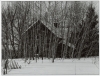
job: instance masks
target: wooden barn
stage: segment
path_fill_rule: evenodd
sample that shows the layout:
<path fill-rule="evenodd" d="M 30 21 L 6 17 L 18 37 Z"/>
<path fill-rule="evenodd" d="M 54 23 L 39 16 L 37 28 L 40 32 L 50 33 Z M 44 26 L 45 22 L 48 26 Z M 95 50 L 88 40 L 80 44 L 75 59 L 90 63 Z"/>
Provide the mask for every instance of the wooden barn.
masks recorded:
<path fill-rule="evenodd" d="M 55 55 L 57 57 L 61 57 L 63 53 L 61 52 L 63 51 L 65 46 L 63 42 L 64 40 L 61 33 L 57 27 L 58 25 L 59 24 L 55 23 L 52 25 L 48 23 L 43 23 L 45 22 L 39 20 L 37 21 L 32 25 L 22 34 L 23 36 L 23 42 L 22 40 L 23 47 L 22 45 L 23 49 L 22 54 L 24 54 L 25 57 L 31 57 L 35 58 L 33 57 L 37 54 L 41 57 L 47 57 L 49 58 L 53 56 L 51 55 Z"/>

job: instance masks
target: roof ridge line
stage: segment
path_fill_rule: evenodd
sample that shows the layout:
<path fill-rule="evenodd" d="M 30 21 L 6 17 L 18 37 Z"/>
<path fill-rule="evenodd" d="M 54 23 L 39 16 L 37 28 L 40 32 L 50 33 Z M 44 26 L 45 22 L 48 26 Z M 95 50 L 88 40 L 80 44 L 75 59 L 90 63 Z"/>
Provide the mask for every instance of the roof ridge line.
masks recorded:
<path fill-rule="evenodd" d="M 26 31 L 27 33 L 28 29 L 30 29 L 33 25 L 39 21 L 38 19 L 37 21 L 33 23 L 34 24 L 30 26 L 21 34 L 23 35 Z"/>

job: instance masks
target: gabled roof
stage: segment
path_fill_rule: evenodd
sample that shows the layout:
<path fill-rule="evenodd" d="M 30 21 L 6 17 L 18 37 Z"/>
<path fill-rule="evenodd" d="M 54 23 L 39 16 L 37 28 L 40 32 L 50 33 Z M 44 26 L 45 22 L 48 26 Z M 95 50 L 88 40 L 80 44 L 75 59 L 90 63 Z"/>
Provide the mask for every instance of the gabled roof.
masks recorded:
<path fill-rule="evenodd" d="M 55 35 L 60 38 L 62 38 L 61 35 L 61 34 L 59 30 L 60 29 L 58 29 L 53 25 L 51 25 L 51 24 L 47 22 L 47 23 L 44 21 L 37 20 L 37 21 L 32 24 L 29 28 L 24 31 L 24 33 L 22 33 L 22 35 L 35 25 L 35 24 L 39 22 L 40 23 L 44 24 L 45 26 L 46 27 Z"/>
<path fill-rule="evenodd" d="M 40 22 L 41 23 L 44 25 L 46 26 L 44 27 L 46 27 L 55 35 L 59 38 L 62 38 L 63 40 L 63 44 L 66 44 L 67 34 L 68 33 L 68 28 L 57 28 L 52 24 L 49 23 L 42 20 L 40 20 L 42 21 L 38 20 L 32 24 L 28 29 L 26 29 L 22 35 L 34 26 L 35 24 Z M 73 45 L 69 43 L 68 46 L 69 46 Z M 73 30 L 71 29 L 69 29 L 71 31 L 69 33 Z M 74 47 L 74 46 L 75 45 L 71 46 Z"/>
<path fill-rule="evenodd" d="M 33 26 L 37 23 L 39 22 L 43 24 L 53 33 L 57 36 L 57 37 L 62 38 L 64 35 L 64 39 L 68 31 L 68 28 L 57 28 L 52 24 L 49 23 L 42 20 L 40 20 L 42 21 L 38 20 L 32 24 L 31 25 L 28 29 L 26 29 L 22 35 L 27 31 Z M 63 36 L 62 35 L 63 33 Z"/>

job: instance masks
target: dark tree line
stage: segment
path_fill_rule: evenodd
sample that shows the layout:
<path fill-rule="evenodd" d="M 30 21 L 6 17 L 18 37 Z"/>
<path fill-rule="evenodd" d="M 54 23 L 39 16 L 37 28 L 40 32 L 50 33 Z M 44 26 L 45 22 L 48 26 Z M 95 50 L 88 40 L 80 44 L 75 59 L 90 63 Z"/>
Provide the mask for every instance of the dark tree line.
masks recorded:
<path fill-rule="evenodd" d="M 56 57 L 65 58 L 74 58 L 76 57 L 80 59 L 82 57 L 98 56 L 99 54 L 99 39 L 98 20 L 98 16 L 96 13 L 92 3 L 88 6 L 86 6 L 85 2 L 78 2 L 80 1 L 71 2 L 65 1 L 67 2 L 59 1 L 50 2 L 46 3 L 45 1 L 41 2 L 37 1 L 29 2 L 22 2 L 16 1 L 18 2 L 7 2 L 8 4 L 6 8 L 2 5 L 2 57 L 3 59 L 7 59 L 12 58 L 10 59 L 17 58 L 25 58 L 27 61 L 27 58 L 33 59 L 34 61 L 34 56 L 35 58 L 36 54 L 41 54 L 41 58 L 47 57 L 48 59 L 52 58 L 52 62 L 54 62 L 54 60 Z M 39 26 L 40 24 L 36 27 L 33 27 L 37 29 L 35 30 L 37 31 L 33 30 L 29 32 L 30 33 L 26 32 L 26 35 L 23 36 L 23 33 L 38 20 L 43 21 L 44 21 L 46 25 L 50 25 L 51 29 L 50 31 L 52 31 L 56 34 L 60 36 L 63 40 L 60 42 L 63 43 L 59 45 L 58 41 L 60 40 L 55 36 L 52 34 L 50 34 L 49 38 L 49 42 L 47 36 L 49 31 L 45 29 L 44 30 L 41 34 L 39 30 L 42 28 Z M 61 47 L 61 52 L 57 51 L 58 48 L 56 47 Z M 59 28 L 60 33 L 55 29 Z M 54 23 L 58 23 L 57 24 L 55 28 Z M 47 45 L 48 42 L 49 44 Z M 38 53 L 37 51 L 38 49 Z"/>

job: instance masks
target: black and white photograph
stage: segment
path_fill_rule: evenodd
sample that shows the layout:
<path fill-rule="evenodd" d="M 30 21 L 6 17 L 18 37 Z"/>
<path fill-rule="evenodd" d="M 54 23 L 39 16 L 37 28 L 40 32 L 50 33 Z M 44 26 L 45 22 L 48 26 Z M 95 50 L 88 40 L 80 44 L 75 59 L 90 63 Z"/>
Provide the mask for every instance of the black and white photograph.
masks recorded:
<path fill-rule="evenodd" d="M 1 75 L 52 75 L 99 75 L 99 0 L 97 1 L 50 1 L 46 0 L 48 1 L 1 1 Z"/>

